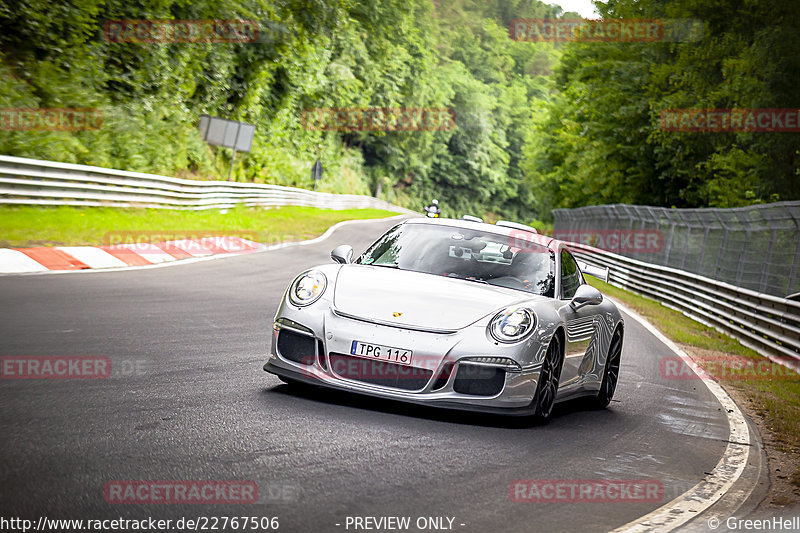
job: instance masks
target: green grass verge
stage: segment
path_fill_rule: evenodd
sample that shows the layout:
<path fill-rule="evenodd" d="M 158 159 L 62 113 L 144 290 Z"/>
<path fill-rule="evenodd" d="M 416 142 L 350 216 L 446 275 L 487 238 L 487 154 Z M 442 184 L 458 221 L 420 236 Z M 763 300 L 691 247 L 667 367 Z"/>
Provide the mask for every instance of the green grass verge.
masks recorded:
<path fill-rule="evenodd" d="M 690 351 L 701 367 L 706 368 L 723 386 L 747 400 L 747 407 L 757 414 L 769 428 L 772 440 L 778 450 L 796 456 L 800 451 L 800 376 L 773 363 L 766 363 L 765 358 L 733 339 L 695 321 L 678 312 L 664 306 L 654 300 L 615 287 L 587 275 L 587 281 L 602 292 L 632 308 L 651 322 L 666 336 Z M 720 362 L 728 358 L 733 362 L 740 360 L 759 366 L 766 371 L 719 372 Z M 800 487 L 800 469 L 787 473 L 789 480 L 795 487 Z"/>
<path fill-rule="evenodd" d="M 327 210 L 307 207 L 290 206 L 270 209 L 238 206 L 223 214 L 220 210 L 190 211 L 176 210 L 92 207 L 70 207 L 0 206 L 0 247 L 23 247 L 115 244 L 121 242 L 157 242 L 185 237 L 218 236 L 240 236 L 264 243 L 272 243 L 311 238 L 319 235 L 332 225 L 343 220 L 382 218 L 398 214 L 378 209 Z"/>

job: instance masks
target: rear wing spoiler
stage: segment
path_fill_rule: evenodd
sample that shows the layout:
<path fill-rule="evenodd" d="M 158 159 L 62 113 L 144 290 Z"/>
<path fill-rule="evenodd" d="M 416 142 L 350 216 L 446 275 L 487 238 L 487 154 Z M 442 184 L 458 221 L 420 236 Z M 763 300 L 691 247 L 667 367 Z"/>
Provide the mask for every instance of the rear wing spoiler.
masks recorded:
<path fill-rule="evenodd" d="M 576 260 L 579 268 L 583 274 L 590 275 L 601 280 L 601 281 L 608 282 L 610 272 L 608 267 L 601 267 L 589 264 L 585 262 L 580 260 Z"/>

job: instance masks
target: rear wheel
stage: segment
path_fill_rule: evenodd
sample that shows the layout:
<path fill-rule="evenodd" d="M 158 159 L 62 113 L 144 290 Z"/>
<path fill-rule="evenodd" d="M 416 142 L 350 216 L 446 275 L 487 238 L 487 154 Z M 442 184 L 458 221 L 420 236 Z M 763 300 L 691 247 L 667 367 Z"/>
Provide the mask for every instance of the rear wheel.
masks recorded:
<path fill-rule="evenodd" d="M 599 409 L 607 407 L 612 400 L 618 380 L 623 340 L 623 332 L 620 326 L 614 332 L 609 346 L 609 350 L 604 371 L 600 389 L 597 396 L 594 400 L 594 406 Z"/>
<path fill-rule="evenodd" d="M 533 417 L 536 422 L 544 422 L 550 419 L 558 390 L 560 375 L 563 364 L 563 355 L 560 339 L 557 334 L 552 338 L 545 355 L 536 390 L 533 401 L 534 411 Z"/>

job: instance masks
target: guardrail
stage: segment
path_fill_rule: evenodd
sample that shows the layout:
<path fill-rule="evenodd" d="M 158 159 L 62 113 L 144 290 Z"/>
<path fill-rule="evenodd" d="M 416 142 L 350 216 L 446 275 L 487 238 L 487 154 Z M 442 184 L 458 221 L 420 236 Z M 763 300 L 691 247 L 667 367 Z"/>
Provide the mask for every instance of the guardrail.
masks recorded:
<path fill-rule="evenodd" d="M 324 193 L 277 185 L 215 181 L 199 181 L 89 166 L 5 156 L 0 156 L 0 203 L 8 204 L 135 207 L 197 210 L 230 208 L 238 204 L 250 206 L 306 206 L 330 209 L 377 208 L 401 213 L 416 214 L 412 211 L 369 196 Z"/>
<path fill-rule="evenodd" d="M 678 269 L 648 263 L 578 243 L 571 243 L 571 249 L 576 257 L 588 264 L 610 268 L 609 284 L 655 299 L 695 320 L 735 338 L 760 354 L 800 372 L 800 302 L 757 292 Z"/>
<path fill-rule="evenodd" d="M 622 247 L 618 250 L 599 244 L 595 237 L 611 238 L 616 236 L 647 233 L 647 238 L 656 237 L 659 246 L 647 252 L 647 260 L 651 263 L 691 272 L 759 292 L 781 297 L 800 292 L 800 201 L 783 201 L 774 203 L 732 208 L 669 208 L 621 204 L 586 206 L 576 209 L 553 209 L 555 233 L 580 234 L 580 237 L 563 237 L 637 258 L 637 249 Z"/>

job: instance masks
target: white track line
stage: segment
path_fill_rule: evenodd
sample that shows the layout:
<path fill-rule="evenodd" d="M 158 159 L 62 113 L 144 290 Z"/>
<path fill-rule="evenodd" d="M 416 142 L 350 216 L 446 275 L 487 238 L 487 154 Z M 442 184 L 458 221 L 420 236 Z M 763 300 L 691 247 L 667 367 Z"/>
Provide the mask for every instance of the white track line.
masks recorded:
<path fill-rule="evenodd" d="M 684 351 L 636 312 L 617 301 L 609 298 L 624 312 L 643 326 L 661 342 L 681 358 L 698 376 L 720 403 L 728 418 L 730 432 L 727 446 L 721 458 L 711 473 L 686 492 L 659 508 L 610 532 L 612 533 L 653 532 L 668 532 L 674 530 L 697 516 L 719 500 L 733 485 L 739 479 L 747 464 L 751 446 L 749 429 L 746 420 L 736 404 L 727 393 L 717 382 L 707 378 L 700 368 Z M 753 491 L 746 491 L 747 497 Z"/>

